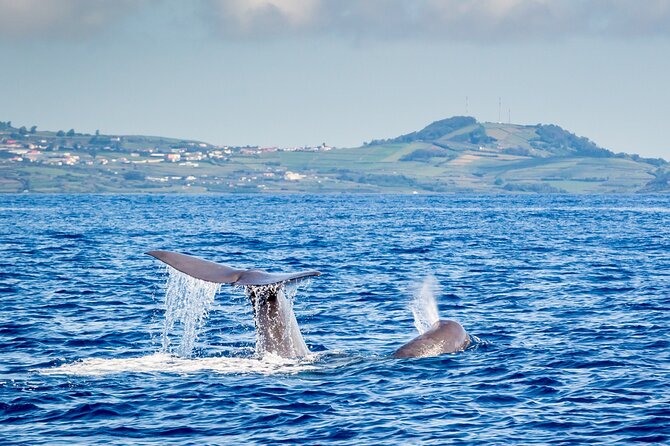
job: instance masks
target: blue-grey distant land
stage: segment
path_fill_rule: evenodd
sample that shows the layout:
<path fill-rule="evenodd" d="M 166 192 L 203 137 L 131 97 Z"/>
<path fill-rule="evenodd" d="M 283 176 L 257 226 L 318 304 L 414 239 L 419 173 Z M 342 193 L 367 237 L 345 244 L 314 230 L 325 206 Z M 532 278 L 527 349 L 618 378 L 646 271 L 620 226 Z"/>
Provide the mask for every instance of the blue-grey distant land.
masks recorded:
<path fill-rule="evenodd" d="M 373 140 L 352 148 L 335 148 L 325 143 L 311 147 L 218 146 L 204 142 L 152 136 L 83 134 L 74 130 L 42 131 L 35 127 L 15 127 L 11 121 L 0 122 L 0 192 L 69 193 L 297 193 L 325 193 L 348 192 L 373 193 L 649 193 L 670 191 L 670 165 L 663 159 L 609 151 L 556 125 L 519 125 L 507 123 L 479 122 L 473 117 L 458 116 L 434 122 L 418 131 L 388 139 Z"/>

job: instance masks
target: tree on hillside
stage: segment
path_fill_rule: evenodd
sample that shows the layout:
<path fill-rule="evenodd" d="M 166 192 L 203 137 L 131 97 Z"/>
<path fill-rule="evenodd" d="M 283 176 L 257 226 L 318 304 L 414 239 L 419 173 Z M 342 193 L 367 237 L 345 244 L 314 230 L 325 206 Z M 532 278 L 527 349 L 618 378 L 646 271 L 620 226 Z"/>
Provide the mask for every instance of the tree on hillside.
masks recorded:
<path fill-rule="evenodd" d="M 71 137 L 75 136 L 75 131 L 74 129 L 71 129 L 67 132 L 66 136 Z"/>
<path fill-rule="evenodd" d="M 395 138 L 383 140 L 373 140 L 368 144 L 372 145 L 392 143 L 408 143 L 416 141 L 434 141 L 439 139 L 448 134 L 465 127 L 477 124 L 476 118 L 464 116 L 456 116 L 449 118 L 434 122 L 419 131 L 406 134 Z"/>
<path fill-rule="evenodd" d="M 23 126 L 19 128 L 19 134 L 22 135 L 26 135 L 28 132 L 25 126 Z"/>
<path fill-rule="evenodd" d="M 559 126 L 551 124 L 547 125 L 538 124 L 535 131 L 538 137 L 530 140 L 531 146 L 537 149 L 549 151 L 560 155 L 575 154 L 580 156 L 603 157 L 613 157 L 614 155 L 611 151 L 601 148 L 587 138 L 583 137 L 579 137 L 572 133 L 565 130 Z"/>
<path fill-rule="evenodd" d="M 141 172 L 135 171 L 130 171 L 123 174 L 123 178 L 130 181 L 144 181 L 145 179 L 145 174 L 144 176 Z"/>
<path fill-rule="evenodd" d="M 30 129 L 29 133 L 34 134 L 36 133 L 37 127 L 38 126 L 33 125 Z"/>
<path fill-rule="evenodd" d="M 56 134 L 56 136 L 60 137 L 64 137 L 65 136 L 65 132 L 63 130 L 59 130 Z"/>

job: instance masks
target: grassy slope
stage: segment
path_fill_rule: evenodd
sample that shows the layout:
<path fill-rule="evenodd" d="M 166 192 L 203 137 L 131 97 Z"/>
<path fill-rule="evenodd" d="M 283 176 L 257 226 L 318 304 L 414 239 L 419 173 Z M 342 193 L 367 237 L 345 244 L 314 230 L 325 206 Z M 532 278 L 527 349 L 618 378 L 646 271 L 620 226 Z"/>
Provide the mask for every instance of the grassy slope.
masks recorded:
<path fill-rule="evenodd" d="M 619 158 L 531 158 L 484 151 L 463 151 L 456 159 L 433 158 L 426 162 L 415 162 L 400 161 L 401 157 L 419 148 L 431 146 L 423 143 L 372 146 L 318 153 L 303 153 L 279 152 L 256 158 L 238 156 L 233 161 L 260 171 L 269 163 L 283 165 L 289 170 L 320 175 L 333 176 L 336 170 L 346 170 L 381 175 L 403 175 L 415 180 L 420 184 L 438 183 L 454 190 L 493 191 L 508 183 L 536 183 L 545 182 L 557 188 L 576 193 L 597 192 L 629 192 L 640 188 L 654 177 L 650 174 L 656 168 L 648 164 Z M 497 179 L 504 183 L 495 185 Z"/>
<path fill-rule="evenodd" d="M 111 166 L 109 170 L 93 167 L 54 167 L 21 164 L 19 169 L 3 166 L 0 172 L 0 191 L 11 192 L 27 189 L 42 192 L 89 192 L 214 191 L 257 192 L 259 184 L 264 184 L 267 191 L 288 192 L 411 192 L 415 190 L 450 192 L 466 191 L 477 192 L 490 192 L 501 191 L 505 184 L 523 184 L 546 183 L 571 193 L 630 192 L 638 190 L 654 177 L 650 173 L 655 168 L 647 164 L 616 158 L 532 158 L 464 150 L 456 159 L 432 158 L 428 162 L 400 161 L 401 157 L 426 144 L 415 143 L 408 145 L 378 146 L 336 150 L 328 152 L 276 152 L 258 156 L 238 155 L 219 165 L 200 162 L 197 168 L 168 163 Z M 211 177 L 211 184 L 195 184 L 191 186 L 127 181 L 122 174 L 136 170 L 152 177 L 196 175 L 202 182 Z M 284 170 L 303 174 L 307 177 L 299 181 L 285 181 L 282 174 Z M 275 171 L 274 178 L 258 179 L 248 184 L 240 183 L 241 178 L 255 176 L 259 178 L 265 173 Z M 376 184 L 376 178 L 390 178 L 402 178 L 400 184 Z"/>
<path fill-rule="evenodd" d="M 538 156 L 528 141 L 537 136 L 531 126 L 483 123 L 486 133 L 497 140 L 482 147 L 468 142 L 449 142 L 450 138 L 471 132 L 476 126 L 465 127 L 441 138 L 438 143 L 448 145 L 450 157 L 435 157 L 419 161 L 400 161 L 403 157 L 419 149 L 430 149 L 434 145 L 426 142 L 392 143 L 319 152 L 274 152 L 255 155 L 234 155 L 227 162 L 200 161 L 197 167 L 169 163 L 151 164 L 131 164 L 111 163 L 106 166 L 45 166 L 26 163 L 0 164 L 0 193 L 27 190 L 42 192 L 205 192 L 408 192 L 417 191 L 458 192 L 505 192 L 505 187 L 543 184 L 572 193 L 636 192 L 653 178 L 654 165 L 622 158 L 556 157 L 541 158 L 503 153 L 506 148 L 523 148 Z M 132 171 L 155 177 L 183 177 L 166 183 L 126 180 L 123 175 Z M 178 140 L 166 138 L 134 137 L 139 141 L 154 141 L 158 144 L 174 143 Z M 283 178 L 286 170 L 306 175 L 300 181 L 288 181 Z M 126 156 L 118 153 L 100 153 L 96 154 L 108 158 Z M 81 159 L 92 159 L 89 153 L 80 152 Z M 189 174 L 198 177 L 196 181 L 185 181 Z M 141 158 L 128 158 L 136 162 L 147 158 Z"/>

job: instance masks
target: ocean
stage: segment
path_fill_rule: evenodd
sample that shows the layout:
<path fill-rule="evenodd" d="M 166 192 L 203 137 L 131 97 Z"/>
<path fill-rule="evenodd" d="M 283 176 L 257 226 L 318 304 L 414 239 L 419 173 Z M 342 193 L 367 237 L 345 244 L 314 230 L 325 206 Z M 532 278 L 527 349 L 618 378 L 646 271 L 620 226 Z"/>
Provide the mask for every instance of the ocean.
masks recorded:
<path fill-rule="evenodd" d="M 25 195 L 0 195 L 0 444 L 378 444 L 555 444 L 670 443 L 670 195 L 583 196 L 553 195 L 454 196 L 450 195 Z M 144 252 L 158 249 L 177 251 L 236 267 L 288 272 L 316 269 L 323 275 L 299 284 L 292 304 L 310 355 L 299 360 L 256 355 L 253 311 L 242 290 L 224 284 L 204 313 L 188 349 L 178 351 L 166 345 L 166 335 L 176 346 L 184 335 L 166 324 L 166 268 Z M 418 335 L 410 305 L 423 286 L 437 301 L 440 317 L 459 321 L 476 341 L 465 351 L 431 358 L 392 359 L 393 350 Z"/>

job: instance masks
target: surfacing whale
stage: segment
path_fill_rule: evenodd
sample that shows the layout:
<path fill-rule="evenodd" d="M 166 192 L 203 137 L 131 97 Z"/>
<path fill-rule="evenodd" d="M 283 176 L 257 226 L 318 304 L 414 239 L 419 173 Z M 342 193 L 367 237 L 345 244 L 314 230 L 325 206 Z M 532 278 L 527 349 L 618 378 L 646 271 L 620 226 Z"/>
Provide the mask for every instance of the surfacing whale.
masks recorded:
<path fill-rule="evenodd" d="M 437 356 L 442 354 L 459 352 L 464 350 L 469 346 L 471 341 L 469 336 L 460 323 L 452 320 L 439 320 L 432 325 L 430 329 L 407 343 L 394 352 L 393 357 L 398 358 L 412 358 Z"/>
<path fill-rule="evenodd" d="M 292 306 L 292 302 L 286 297 L 285 290 L 286 284 L 321 274 L 317 271 L 308 271 L 293 273 L 271 273 L 257 269 L 247 270 L 237 269 L 191 256 L 169 251 L 151 251 L 146 253 L 187 275 L 203 281 L 244 287 L 245 293 L 252 303 L 257 334 L 257 348 L 259 352 L 272 354 L 286 358 L 296 358 L 306 356 L 309 352 L 299 328 Z"/>

